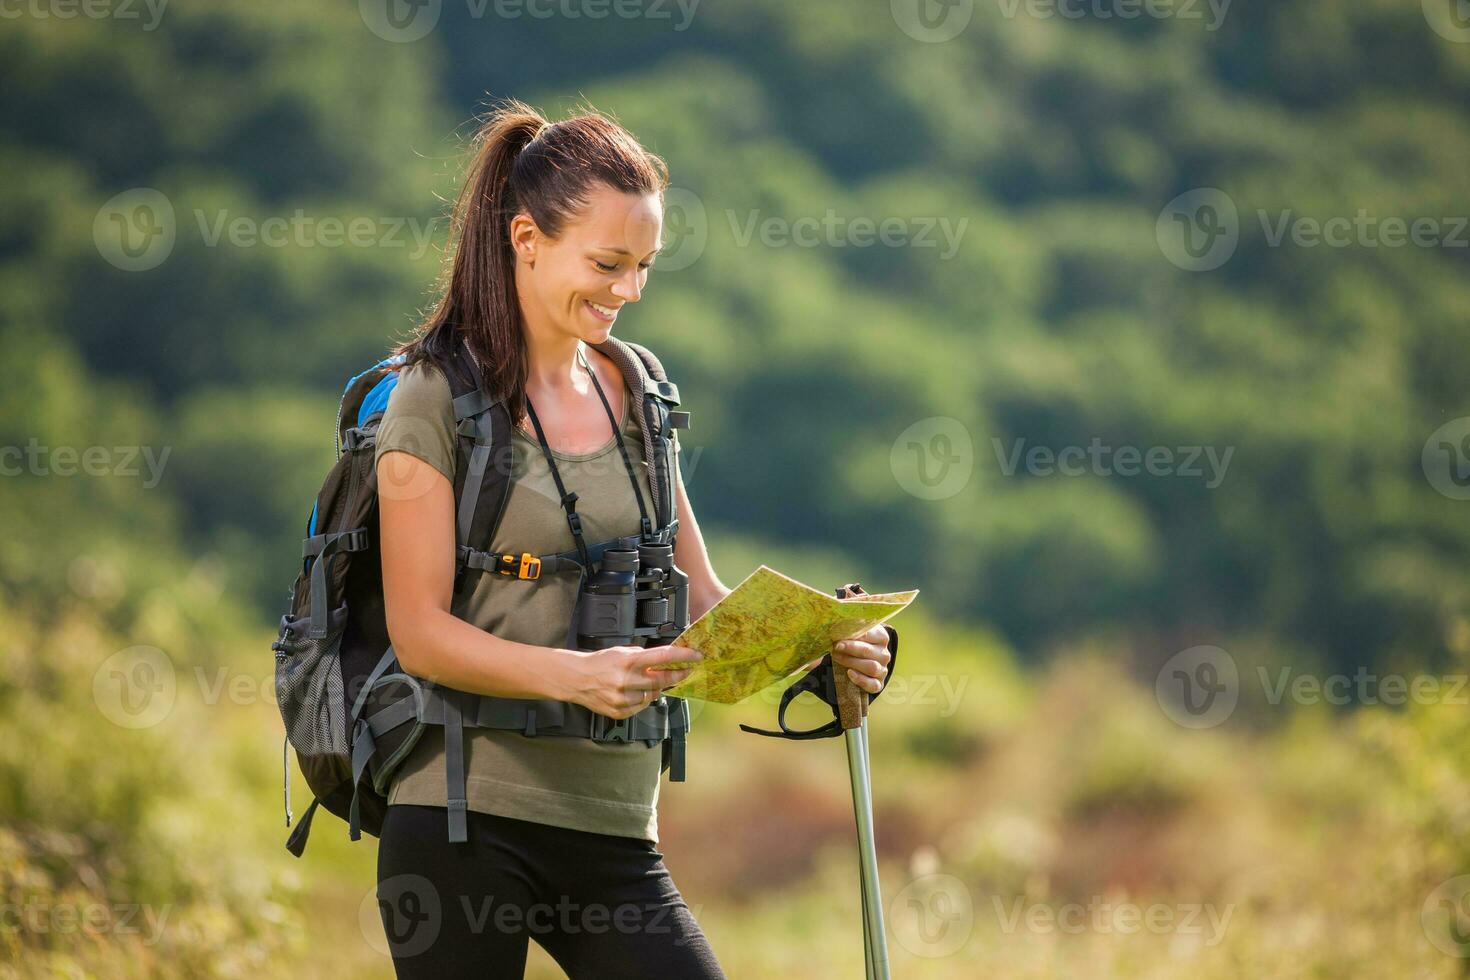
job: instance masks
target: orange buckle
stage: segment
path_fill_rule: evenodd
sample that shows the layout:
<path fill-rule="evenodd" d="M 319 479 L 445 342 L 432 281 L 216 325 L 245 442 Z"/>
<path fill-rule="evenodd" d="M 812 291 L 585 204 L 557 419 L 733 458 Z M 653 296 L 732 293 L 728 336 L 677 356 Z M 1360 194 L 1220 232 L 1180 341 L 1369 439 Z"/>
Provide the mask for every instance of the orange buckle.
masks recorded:
<path fill-rule="evenodd" d="M 527 553 L 522 553 L 518 577 L 527 580 L 539 579 L 541 570 L 541 560 Z"/>

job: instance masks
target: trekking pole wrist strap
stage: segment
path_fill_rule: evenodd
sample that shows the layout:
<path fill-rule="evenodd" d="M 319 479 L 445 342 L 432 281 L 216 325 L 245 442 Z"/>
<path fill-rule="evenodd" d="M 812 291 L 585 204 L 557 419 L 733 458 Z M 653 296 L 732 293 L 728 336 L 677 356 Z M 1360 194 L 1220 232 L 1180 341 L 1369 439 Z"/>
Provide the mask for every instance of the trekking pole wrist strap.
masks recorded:
<path fill-rule="evenodd" d="M 780 737 L 795 740 L 835 737 L 842 735 L 843 731 L 838 713 L 838 698 L 832 658 L 829 651 L 818 665 L 783 691 L 778 710 L 779 731 L 756 728 L 742 723 L 738 727 L 743 731 L 769 737 Z M 785 715 L 792 701 L 804 693 L 810 693 L 828 705 L 834 712 L 833 720 L 823 725 L 804 730 L 794 729 L 787 725 Z M 879 691 L 868 695 L 869 705 L 879 697 L 895 674 L 899 645 L 897 629 L 884 622 L 883 627 L 888 635 L 889 663 L 883 684 Z"/>

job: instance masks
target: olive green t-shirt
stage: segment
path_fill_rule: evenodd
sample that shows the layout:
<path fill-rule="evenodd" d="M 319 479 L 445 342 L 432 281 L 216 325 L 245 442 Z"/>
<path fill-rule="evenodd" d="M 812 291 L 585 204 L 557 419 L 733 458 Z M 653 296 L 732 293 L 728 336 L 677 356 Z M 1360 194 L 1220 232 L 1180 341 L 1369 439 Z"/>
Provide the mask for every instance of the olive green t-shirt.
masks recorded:
<path fill-rule="evenodd" d="M 658 841 L 656 813 L 663 747 L 638 741 L 608 742 L 563 735 L 526 736 L 514 731 L 466 728 L 466 797 L 470 810 L 579 830 Z M 530 582 L 485 572 L 459 612 L 468 622 L 501 638 L 538 646 L 564 648 L 578 587 L 578 575 L 561 571 Z M 376 457 L 393 450 L 408 452 L 454 481 L 455 429 L 450 388 L 441 370 L 430 363 L 404 369 L 377 431 Z M 489 551 L 551 555 L 575 548 L 555 484 L 539 443 L 516 429 L 511 491 Z M 567 490 L 578 494 L 577 506 L 587 544 L 640 532 L 640 511 L 609 423 L 607 442 L 592 453 L 552 453 Z M 387 803 L 447 806 L 443 727 L 430 725 L 393 777 Z M 644 501 L 653 516 L 644 445 L 631 392 L 624 381 L 620 427 Z M 608 402 L 618 411 L 613 391 L 607 390 Z"/>

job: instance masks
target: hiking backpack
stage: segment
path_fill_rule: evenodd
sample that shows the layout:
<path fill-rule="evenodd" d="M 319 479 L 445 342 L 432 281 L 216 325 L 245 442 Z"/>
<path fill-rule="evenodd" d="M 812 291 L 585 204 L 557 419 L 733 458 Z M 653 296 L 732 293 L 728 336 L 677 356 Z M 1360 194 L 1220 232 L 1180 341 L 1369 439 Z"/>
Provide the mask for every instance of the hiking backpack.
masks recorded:
<path fill-rule="evenodd" d="M 285 844 L 296 857 L 303 853 L 314 814 L 320 805 L 348 822 L 351 840 L 380 833 L 392 777 L 428 725 L 444 726 L 449 841 L 466 841 L 465 728 L 516 730 L 529 737 L 556 736 L 663 744 L 661 769 L 674 781 L 683 781 L 689 713 L 686 701 L 666 694 L 629 718 L 614 720 L 571 702 L 493 697 L 458 691 L 406 673 L 398 663 L 387 631 L 379 550 L 375 448 L 377 431 L 405 360 L 400 354 L 383 360 L 348 381 L 339 405 L 336 427 L 337 460 L 326 476 L 307 522 L 302 563 L 274 644 L 276 693 L 284 724 L 283 767 L 286 825 L 291 826 L 289 750 L 292 746 L 314 798 Z M 577 550 L 542 556 L 488 551 L 509 497 L 516 453 L 508 410 L 484 391 L 477 365 L 462 344 L 437 364 L 450 383 L 456 429 L 454 484 L 457 546 L 453 612 L 486 573 L 524 582 L 563 572 L 592 573 L 606 550 L 635 548 L 639 541 L 673 545 L 678 531 L 673 429 L 688 427 L 689 413 L 677 411 L 678 391 L 655 356 L 641 345 L 610 338 L 592 346 L 616 363 L 632 394 L 642 434 L 654 515 L 643 519 L 643 532 L 587 546 L 588 569 Z M 669 642 L 688 622 L 674 622 L 658 631 L 639 629 L 650 645 Z"/>

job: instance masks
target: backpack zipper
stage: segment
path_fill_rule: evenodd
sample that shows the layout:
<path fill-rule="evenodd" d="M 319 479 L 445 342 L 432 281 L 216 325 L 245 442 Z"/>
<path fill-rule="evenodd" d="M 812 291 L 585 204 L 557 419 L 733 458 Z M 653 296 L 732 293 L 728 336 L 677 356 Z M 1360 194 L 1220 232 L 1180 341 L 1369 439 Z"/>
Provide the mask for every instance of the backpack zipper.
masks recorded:
<path fill-rule="evenodd" d="M 347 390 L 345 390 L 340 400 L 333 432 L 334 434 L 334 444 L 335 458 L 339 461 L 342 453 L 341 448 L 341 424 L 347 393 L 352 388 L 350 383 Z"/>
<path fill-rule="evenodd" d="M 290 800 L 289 755 L 288 756 L 289 735 L 283 741 L 283 782 L 285 817 L 286 827 L 290 828 L 293 817 Z"/>

